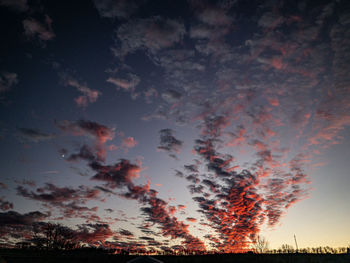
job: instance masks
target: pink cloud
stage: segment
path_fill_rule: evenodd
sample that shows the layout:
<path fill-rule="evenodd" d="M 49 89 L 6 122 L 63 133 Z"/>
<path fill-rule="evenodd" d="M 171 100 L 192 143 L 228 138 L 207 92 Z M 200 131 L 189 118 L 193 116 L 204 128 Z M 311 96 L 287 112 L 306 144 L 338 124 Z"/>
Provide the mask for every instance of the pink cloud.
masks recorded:
<path fill-rule="evenodd" d="M 122 148 L 123 147 L 127 149 L 135 147 L 138 143 L 133 137 L 125 137 L 127 138 L 123 138 L 122 144 Z"/>
<path fill-rule="evenodd" d="M 64 75 L 62 75 L 63 80 L 65 85 L 68 86 L 75 87 L 82 95 L 74 99 L 76 103 L 78 106 L 83 108 L 87 107 L 89 103 L 93 103 L 97 101 L 102 92 L 88 88 L 87 84 L 83 84 L 79 82 L 75 79 L 70 76 Z"/>

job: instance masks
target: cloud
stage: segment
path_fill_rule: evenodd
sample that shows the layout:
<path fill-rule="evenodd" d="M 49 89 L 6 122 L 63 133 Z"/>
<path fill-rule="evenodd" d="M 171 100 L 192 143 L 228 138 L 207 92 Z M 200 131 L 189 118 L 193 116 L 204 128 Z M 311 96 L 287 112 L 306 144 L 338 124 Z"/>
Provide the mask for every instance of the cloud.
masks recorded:
<path fill-rule="evenodd" d="M 87 84 L 83 84 L 78 82 L 77 80 L 72 77 L 65 74 L 61 75 L 64 85 L 66 86 L 70 86 L 76 88 L 82 95 L 76 98 L 75 99 L 76 104 L 80 107 L 85 108 L 87 107 L 89 103 L 93 103 L 97 101 L 101 94 L 101 92 L 99 91 L 88 88 Z"/>
<path fill-rule="evenodd" d="M 95 214 L 98 208 L 96 207 L 90 208 L 83 206 L 87 201 L 100 199 L 100 190 L 95 188 L 91 188 L 84 186 L 79 186 L 78 188 L 64 187 L 59 187 L 54 185 L 50 183 L 46 183 L 44 187 L 37 188 L 35 191 L 30 191 L 22 186 L 17 186 L 17 194 L 26 198 L 33 200 L 42 202 L 46 207 L 53 208 L 57 208 L 60 212 L 65 218 L 72 218 L 77 217 L 84 218 L 88 218 Z"/>
<path fill-rule="evenodd" d="M 33 180 L 28 180 L 24 179 L 22 180 L 15 180 L 15 183 L 22 185 L 27 185 L 31 187 L 35 187 L 36 185 L 35 181 Z"/>
<path fill-rule="evenodd" d="M 23 20 L 24 33 L 29 39 L 33 39 L 37 38 L 39 41 L 43 43 L 47 41 L 52 40 L 55 36 L 55 35 L 51 26 L 52 22 L 51 18 L 49 16 L 45 15 L 45 24 L 43 24 L 39 22 L 33 18 L 31 18 Z"/>
<path fill-rule="evenodd" d="M 133 19 L 120 26 L 117 31 L 117 36 L 121 44 L 115 48 L 114 51 L 115 55 L 119 57 L 123 57 L 140 49 L 153 53 L 165 48 L 173 46 L 177 42 L 181 41 L 185 34 L 185 28 L 183 24 L 176 20 L 163 18 L 158 16 L 156 17 L 141 19 Z"/>
<path fill-rule="evenodd" d="M 18 83 L 18 75 L 15 73 L 8 72 L 4 71 L 6 72 L 1 72 L 0 77 L 0 94 L 10 90 L 12 87 Z"/>
<path fill-rule="evenodd" d="M 95 188 L 103 192 L 109 194 L 111 194 L 116 195 L 114 194 L 116 193 L 111 190 L 101 186 L 95 186 Z"/>
<path fill-rule="evenodd" d="M 166 81 L 166 86 L 170 85 L 177 88 L 167 88 L 162 94 L 162 98 L 171 104 L 186 99 L 190 95 L 195 94 L 206 87 L 206 84 L 204 80 L 206 73 L 207 64 L 203 60 L 199 60 L 194 50 L 177 47 L 178 48 L 165 49 L 150 57 L 154 64 L 161 67 L 164 71 L 164 81 Z"/>
<path fill-rule="evenodd" d="M 205 246 L 203 242 L 189 233 L 188 226 L 182 222 L 177 220 L 177 218 L 171 215 L 170 211 L 167 208 L 167 203 L 163 200 L 156 197 L 157 193 L 156 191 L 150 191 L 148 199 L 148 206 L 141 208 L 143 214 L 148 217 L 147 221 L 159 224 L 161 228 L 163 236 L 167 237 L 176 238 L 182 238 L 185 240 L 181 243 L 184 244 L 187 249 L 196 250 L 205 250 Z"/>
<path fill-rule="evenodd" d="M 229 140 L 226 144 L 226 146 L 230 147 L 234 147 L 243 145 L 246 141 L 246 132 L 247 134 L 246 128 L 242 125 L 238 125 L 235 132 L 233 132 L 225 133 L 229 136 Z"/>
<path fill-rule="evenodd" d="M 139 237 L 139 239 L 144 240 L 150 241 L 154 241 L 154 238 L 143 236 L 141 237 Z"/>
<path fill-rule="evenodd" d="M 107 78 L 107 82 L 111 83 L 125 90 L 126 91 L 133 91 L 140 81 L 140 79 L 135 75 L 129 75 L 129 80 L 112 77 Z"/>
<path fill-rule="evenodd" d="M 219 153 L 216 146 L 222 142 L 216 138 L 221 136 L 223 128 L 227 127 L 227 120 L 214 116 L 204 118 L 202 126 L 201 139 L 196 140 L 195 151 L 205 161 L 205 166 L 209 173 L 206 175 L 194 176 L 201 162 L 197 162 L 193 165 L 185 165 L 185 171 L 191 174 L 184 177 L 193 183 L 187 186 L 192 194 L 198 194 L 192 199 L 199 204 L 200 211 L 206 218 L 217 234 L 217 242 L 212 244 L 218 249 L 229 252 L 246 250 L 259 232 L 262 223 L 266 217 L 270 226 L 276 225 L 280 218 L 291 205 L 307 197 L 308 190 L 304 185 L 310 183 L 302 169 L 306 156 L 298 156 L 290 162 L 290 173 L 272 173 L 276 178 L 270 178 L 264 183 L 259 180 L 259 172 L 244 170 L 239 173 L 234 171 L 232 163 L 235 159 L 231 155 Z M 258 140 L 254 140 L 250 143 L 256 148 L 259 166 L 261 168 L 275 165 L 273 159 L 275 157 L 264 143 Z M 199 180 L 202 176 L 206 179 Z"/>
<path fill-rule="evenodd" d="M 84 160 L 89 162 L 93 162 L 97 160 L 97 159 L 93 151 L 89 146 L 85 145 L 81 146 L 83 147 L 80 147 L 79 153 L 74 153 L 70 155 L 67 159 L 67 161 L 71 161 L 76 162 L 74 161 Z"/>
<path fill-rule="evenodd" d="M 121 145 L 123 148 L 128 149 L 135 147 L 138 143 L 133 137 L 125 137 L 127 138 L 123 138 L 122 143 L 122 145 Z"/>
<path fill-rule="evenodd" d="M 56 137 L 56 135 L 42 132 L 40 130 L 28 128 L 18 128 L 18 134 L 19 138 L 24 139 L 22 140 L 38 143 L 38 142 L 50 140 Z"/>
<path fill-rule="evenodd" d="M 195 184 L 200 182 L 200 180 L 196 178 L 195 177 L 193 181 L 193 176 L 187 176 L 186 179 L 192 183 L 196 183 L 194 184 L 189 185 L 186 187 L 190 190 L 189 191 L 192 195 L 195 194 L 199 194 L 203 193 L 203 191 L 204 187 L 202 185 L 198 185 L 196 186 Z"/>
<path fill-rule="evenodd" d="M 177 102 L 182 98 L 182 94 L 175 90 L 168 90 L 163 93 L 162 94 L 162 98 L 166 101 L 171 104 Z"/>
<path fill-rule="evenodd" d="M 235 3 L 234 1 L 218 2 L 213 3 L 205 2 L 202 3 L 194 1 L 190 1 L 190 5 L 195 18 L 190 25 L 190 36 L 194 41 L 195 49 L 203 55 L 208 55 L 212 54 L 219 60 L 225 61 L 230 59 L 232 56 L 232 44 L 231 46 L 226 43 L 225 36 L 229 34 L 235 29 L 232 24 L 236 19 L 236 15 L 232 8 Z"/>
<path fill-rule="evenodd" d="M 192 164 L 190 165 L 184 165 L 185 170 L 188 172 L 195 173 L 199 173 L 198 169 L 198 165 L 196 164 Z"/>
<path fill-rule="evenodd" d="M 119 232 L 119 234 L 122 234 L 120 235 L 128 237 L 132 237 L 135 235 L 133 233 L 127 230 L 123 229 L 122 228 Z"/>
<path fill-rule="evenodd" d="M 258 25 L 264 28 L 273 29 L 275 28 L 284 22 L 284 17 L 283 17 L 278 14 L 274 12 L 267 12 L 259 19 L 258 24 Z"/>
<path fill-rule="evenodd" d="M 131 97 L 132 99 L 136 99 L 139 95 L 140 94 L 135 91 L 136 86 L 138 85 L 140 81 L 139 77 L 133 74 L 129 74 L 124 78 L 118 78 L 113 76 L 109 77 L 106 81 L 118 87 L 119 90 L 120 88 L 125 91 L 131 93 Z"/>
<path fill-rule="evenodd" d="M 208 6 L 204 8 L 199 8 L 195 10 L 198 20 L 208 25 L 217 27 L 230 25 L 232 23 L 233 19 L 231 16 L 227 15 L 227 10 L 229 10 L 229 7 L 212 6 Z"/>
<path fill-rule="evenodd" d="M 15 245 L 14 241 L 23 240 L 23 238 L 30 237 L 32 236 L 32 225 L 43 220 L 47 219 L 50 215 L 37 211 L 30 212 L 21 214 L 15 211 L 9 211 L 0 213 L 0 237 L 1 241 L 7 244 L 8 246 Z"/>
<path fill-rule="evenodd" d="M 76 189 L 68 187 L 58 187 L 50 183 L 46 183 L 45 187 L 38 188 L 34 191 L 29 191 L 21 186 L 17 186 L 17 193 L 22 196 L 35 200 L 45 202 L 49 202 L 53 204 L 58 205 L 61 203 L 69 201 L 76 201 L 84 204 L 87 200 L 91 200 L 99 198 L 100 191 L 96 189 L 90 189 L 85 186 L 80 186 Z"/>
<path fill-rule="evenodd" d="M 0 209 L 4 211 L 8 211 L 7 210 L 13 209 L 13 203 L 10 202 L 5 200 L 1 197 L 0 198 Z"/>
<path fill-rule="evenodd" d="M 94 137 L 96 141 L 97 141 L 102 144 L 106 143 L 108 141 L 113 139 L 114 137 L 114 130 L 104 125 L 100 124 L 96 122 L 85 120 L 79 120 L 75 122 L 72 122 L 66 121 L 59 124 L 60 128 L 65 131 L 69 131 L 76 135 L 90 135 Z"/>
<path fill-rule="evenodd" d="M 179 171 L 180 170 L 175 170 L 175 176 L 177 176 L 181 178 L 185 177 L 184 176 L 183 172 Z"/>
<path fill-rule="evenodd" d="M 115 1 L 111 0 L 94 0 L 95 7 L 96 7 L 100 15 L 100 16 L 110 18 L 127 19 L 137 11 L 140 5 L 146 1 L 124 0 Z"/>
<path fill-rule="evenodd" d="M 221 116 L 209 116 L 204 119 L 204 124 L 201 133 L 203 134 L 201 135 L 206 135 L 208 136 L 217 138 L 217 137 L 221 136 L 222 132 L 225 127 L 229 126 L 229 120 L 227 116 L 219 115 Z"/>
<path fill-rule="evenodd" d="M 34 240 L 33 232 L 43 233 L 50 223 L 43 222 L 42 220 L 46 220 L 49 216 L 48 214 L 44 214 L 38 211 L 21 214 L 14 211 L 9 211 L 4 213 L 0 213 L 0 232 L 1 240 L 9 245 L 15 245 L 14 240 L 30 242 Z M 76 226 L 76 229 L 61 225 L 56 226 L 60 228 L 62 236 L 63 235 L 67 234 L 70 239 L 75 242 L 92 246 L 98 246 L 107 244 L 106 240 L 116 235 L 116 233 L 111 230 L 108 224 L 96 223 L 92 223 L 90 224 L 81 224 Z"/>
<path fill-rule="evenodd" d="M 97 154 L 97 158 L 100 160 L 104 160 L 106 153 L 106 148 L 105 143 L 113 139 L 115 135 L 114 129 L 98 123 L 86 120 L 79 120 L 75 122 L 68 121 L 56 122 L 56 124 L 61 130 L 69 133 L 76 136 L 91 136 L 94 140 L 94 149 Z M 87 154 L 88 147 L 84 148 L 85 154 Z M 80 156 L 75 156 L 78 157 Z"/>
<path fill-rule="evenodd" d="M 178 154 L 182 148 L 183 142 L 177 139 L 173 136 L 173 130 L 169 129 L 163 129 L 159 131 L 160 137 L 160 146 L 157 147 L 158 150 L 166 151 L 169 155 L 169 156 L 175 158 L 176 160 L 176 155 L 174 154 Z"/>
<path fill-rule="evenodd" d="M 27 1 L 28 0 L 0 0 L 0 6 L 4 6 L 9 8 L 15 11 L 20 12 L 24 12 L 28 10 L 29 8 Z"/>
<path fill-rule="evenodd" d="M 76 239 L 82 241 L 80 242 L 86 243 L 92 245 L 97 245 L 104 244 L 106 239 L 107 239 L 111 237 L 116 234 L 110 229 L 109 224 L 105 224 L 95 223 L 93 224 L 86 224 L 80 225 L 79 224 L 78 229 L 75 233 Z"/>
<path fill-rule="evenodd" d="M 96 180 L 100 181 L 105 182 L 106 187 L 113 188 L 111 189 L 118 188 L 122 188 L 120 187 L 131 185 L 133 180 L 139 177 L 139 174 L 142 168 L 138 165 L 130 163 L 131 162 L 127 160 L 123 159 L 121 161 L 113 165 L 102 165 L 96 162 L 90 164 L 90 166 L 93 170 L 97 172 L 92 178 L 92 180 Z"/>
<path fill-rule="evenodd" d="M 138 164 L 132 164 L 129 160 L 121 159 L 118 163 L 111 165 L 103 165 L 94 159 L 89 157 L 86 159 L 90 159 L 89 166 L 93 171 L 98 172 L 90 178 L 93 180 L 104 182 L 106 187 L 110 189 L 121 189 L 124 191 L 119 195 L 128 199 L 136 200 L 144 206 L 141 209 L 143 213 L 148 217 L 147 221 L 159 224 L 165 237 L 169 236 L 173 238 L 184 238 L 183 244 L 189 249 L 200 250 L 205 250 L 205 246 L 203 242 L 190 234 L 187 227 L 189 227 L 172 215 L 176 209 L 176 207 L 167 206 L 167 203 L 163 200 L 157 197 L 157 192 L 154 190 L 149 188 L 150 184 L 150 180 L 146 185 L 135 185 L 133 180 L 138 178 L 141 171 L 141 166 Z"/>
<path fill-rule="evenodd" d="M 150 181 L 148 181 L 148 183 L 142 186 L 137 186 L 133 184 L 129 184 L 127 187 L 127 191 L 124 193 L 120 195 L 123 197 L 129 199 L 138 200 L 142 202 L 146 199 L 146 196 L 150 190 Z"/>
<path fill-rule="evenodd" d="M 145 91 L 144 92 L 144 97 L 147 103 L 152 103 L 154 99 L 158 97 L 158 92 L 157 90 L 153 88 L 150 88 Z"/>
<path fill-rule="evenodd" d="M 1 227 L 6 227 L 11 226 L 9 227 L 20 226 L 28 226 L 37 221 L 42 220 L 48 217 L 49 216 L 38 211 L 30 212 L 22 214 L 19 213 L 14 211 L 7 211 L 9 212 L 0 213 L 0 223 Z"/>

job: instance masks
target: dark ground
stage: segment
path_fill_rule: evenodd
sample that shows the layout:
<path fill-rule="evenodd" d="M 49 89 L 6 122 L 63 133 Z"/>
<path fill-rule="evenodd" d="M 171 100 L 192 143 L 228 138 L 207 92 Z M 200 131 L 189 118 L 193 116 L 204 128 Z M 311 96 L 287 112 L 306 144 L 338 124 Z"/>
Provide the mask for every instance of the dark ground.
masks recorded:
<path fill-rule="evenodd" d="M 165 263 L 178 263 L 182 262 L 195 263 L 199 262 L 212 263 L 222 263 L 226 262 L 243 263 L 253 262 L 274 263 L 346 263 L 350 263 L 350 254 L 222 254 L 220 255 L 209 255 L 187 256 L 152 256 L 155 258 Z M 114 255 L 108 255 L 100 253 L 82 252 L 71 252 L 67 253 L 61 252 L 60 253 L 41 251 L 4 250 L 0 252 L 0 263 L 25 263 L 29 262 L 42 263 L 113 263 L 125 263 L 138 256 Z"/>

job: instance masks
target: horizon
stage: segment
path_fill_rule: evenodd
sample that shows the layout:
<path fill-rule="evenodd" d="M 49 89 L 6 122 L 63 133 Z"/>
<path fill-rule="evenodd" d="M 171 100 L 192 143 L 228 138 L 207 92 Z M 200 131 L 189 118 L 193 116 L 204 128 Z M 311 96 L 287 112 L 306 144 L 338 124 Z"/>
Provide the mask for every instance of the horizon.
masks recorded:
<path fill-rule="evenodd" d="M 62 1 L 0 0 L 1 33 L 3 37 L 0 50 L 0 154 L 2 162 L 0 170 L 0 243 L 13 244 L 33 238 L 33 233 L 39 234 L 47 222 L 68 226 L 80 242 L 94 246 L 169 248 L 224 251 L 228 253 L 249 251 L 260 236 L 269 242 L 269 249 L 278 249 L 284 244 L 295 245 L 294 234 L 297 239 L 299 249 L 310 247 L 350 247 L 350 230 L 348 226 L 350 193 L 350 150 L 350 3 L 344 0 L 320 1 L 246 1 L 242 0 L 200 1 L 120 0 Z"/>

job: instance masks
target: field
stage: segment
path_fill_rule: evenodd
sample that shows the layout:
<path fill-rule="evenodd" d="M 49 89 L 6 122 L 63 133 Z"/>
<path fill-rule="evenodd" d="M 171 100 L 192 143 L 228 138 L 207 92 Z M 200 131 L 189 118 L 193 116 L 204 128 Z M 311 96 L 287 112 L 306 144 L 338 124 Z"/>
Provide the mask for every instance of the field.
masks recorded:
<path fill-rule="evenodd" d="M 219 255 L 206 255 L 184 256 L 160 255 L 153 257 L 165 263 L 185 263 L 208 262 L 222 263 L 226 262 L 245 263 L 251 262 L 278 263 L 327 263 L 346 263 L 350 262 L 350 254 L 221 254 Z M 125 255 L 111 255 L 99 253 L 61 253 L 38 251 L 8 250 L 2 250 L 0 253 L 1 256 L 0 263 L 23 263 L 27 262 L 44 263 L 48 262 L 57 263 L 77 263 L 82 262 L 91 263 L 95 262 L 102 263 L 125 263 L 139 256 Z"/>

